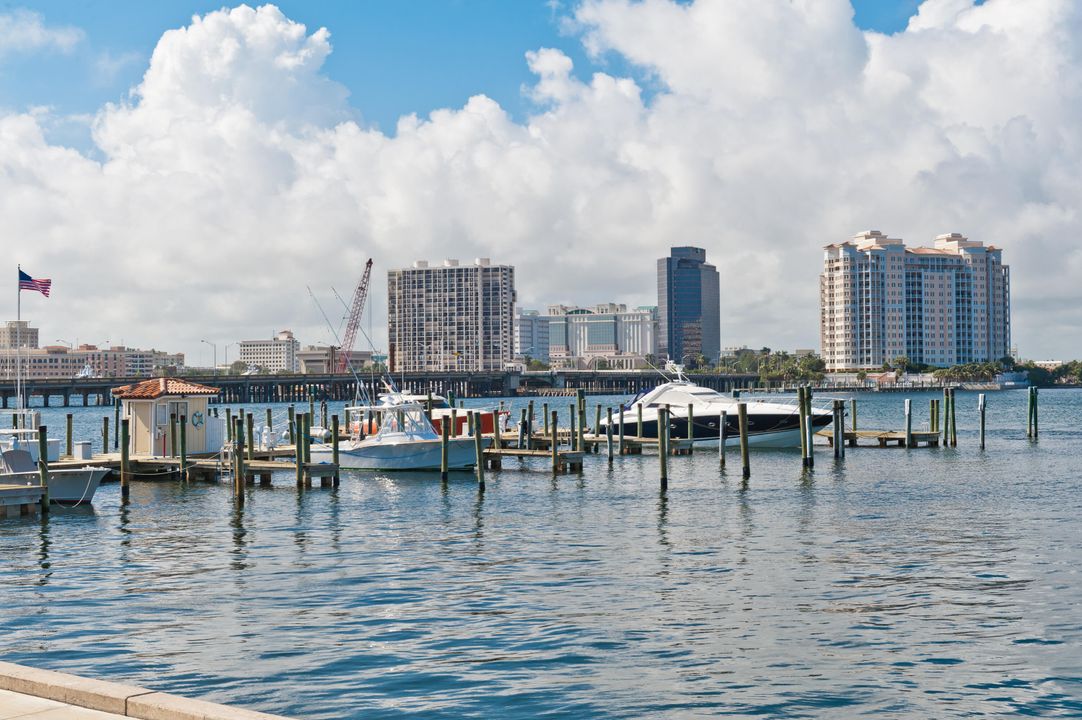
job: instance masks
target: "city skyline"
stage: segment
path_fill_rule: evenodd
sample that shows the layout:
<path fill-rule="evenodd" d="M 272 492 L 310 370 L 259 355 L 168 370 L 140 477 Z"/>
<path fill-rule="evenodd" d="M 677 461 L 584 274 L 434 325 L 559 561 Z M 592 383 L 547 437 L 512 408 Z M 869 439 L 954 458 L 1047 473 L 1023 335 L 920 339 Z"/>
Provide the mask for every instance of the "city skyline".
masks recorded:
<path fill-rule="evenodd" d="M 1064 2 L 1022 6 L 1009 0 L 879 4 L 850 3 L 634 3 L 593 1 L 527 5 L 470 28 L 471 37 L 500 34 L 499 61 L 474 55 L 466 64 L 447 63 L 456 81 L 437 93 L 429 73 L 443 47 L 487 7 L 478 2 L 410 14 L 387 3 L 353 11 L 344 4 L 218 9 L 204 3 L 127 4 L 133 22 L 121 29 L 90 7 L 30 1 L 0 12 L 0 213 L 5 218 L 8 265 L 54 281 L 52 298 L 27 301 L 23 316 L 55 334 L 176 350 L 203 364 L 201 340 L 258 338 L 288 327 L 310 344 L 335 344 L 307 285 L 336 321 L 334 290 L 346 295 L 368 256 L 380 271 L 428 258 L 497 256 L 518 269 L 519 305 L 589 304 L 599 297 L 631 307 L 654 303 L 652 260 L 681 243 L 704 248 L 721 271 L 726 303 L 722 345 L 816 346 L 819 248 L 862 227 L 888 227 L 905 237 L 929 237 L 948 226 L 1009 250 L 1013 272 L 1013 341 L 1027 358 L 1070 357 L 1082 325 L 1077 278 L 1082 258 L 1072 242 L 1082 225 L 1073 188 L 1082 169 L 1070 139 L 1078 122 L 1074 89 L 1061 80 L 1082 71 L 1077 34 L 1053 32 L 1082 18 L 1082 8 Z M 424 26 L 432 48 L 412 57 L 393 54 L 393 38 Z M 386 350 L 385 294 L 376 282 L 371 303 L 373 345 Z M 389 40 L 364 44 L 380 28 Z"/>

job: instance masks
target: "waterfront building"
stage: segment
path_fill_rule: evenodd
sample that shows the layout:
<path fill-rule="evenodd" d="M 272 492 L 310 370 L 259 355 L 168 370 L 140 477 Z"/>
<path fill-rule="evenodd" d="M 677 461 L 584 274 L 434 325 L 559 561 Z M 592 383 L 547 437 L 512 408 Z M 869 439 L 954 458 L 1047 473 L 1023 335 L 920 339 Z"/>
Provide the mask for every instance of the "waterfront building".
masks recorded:
<path fill-rule="evenodd" d="M 954 233 L 938 236 L 933 247 L 906 248 L 903 241 L 874 230 L 856 234 L 852 240 L 826 246 L 820 284 L 821 344 L 827 371 L 876 369 L 903 357 L 910 362 L 943 367 L 960 364 L 998 360 L 1010 353 L 1010 294 L 1009 267 L 1002 263 L 1002 250 Z"/>
<path fill-rule="evenodd" d="M 527 357 L 547 363 L 549 359 L 549 326 L 550 316 L 542 314 L 535 310 L 520 310 L 515 314 L 514 330 L 515 359 L 522 361 Z"/>
<path fill-rule="evenodd" d="M 299 368 L 297 353 L 299 349 L 299 343 L 294 337 L 292 331 L 287 329 L 279 332 L 274 338 L 267 340 L 248 340 L 239 342 L 239 360 L 249 365 L 255 365 L 269 372 L 297 372 Z"/>
<path fill-rule="evenodd" d="M 175 429 L 179 434 L 179 427 L 174 425 L 173 418 L 178 422 L 182 416 L 185 422 L 185 438 L 187 452 L 194 454 L 218 452 L 222 445 L 225 418 L 212 417 L 208 410 L 209 400 L 219 395 L 219 389 L 176 378 L 159 377 L 112 389 L 112 395 L 122 404 L 121 415 L 130 420 L 129 451 L 133 456 L 165 456 L 171 454 L 174 440 L 172 434 Z"/>
<path fill-rule="evenodd" d="M 337 372 L 337 365 L 342 354 L 340 348 L 333 346 L 307 346 L 298 351 L 297 355 L 300 374 L 328 374 Z M 350 361 L 354 370 L 373 364 L 373 353 L 369 350 L 354 350 L 350 355 Z"/>
<path fill-rule="evenodd" d="M 626 305 L 609 303 L 588 308 L 560 305 L 548 306 L 549 351 L 549 362 L 555 367 L 586 369 L 634 369 L 647 367 L 648 356 L 657 355 L 657 338 L 658 316 L 656 307 L 640 307 L 629 311 Z"/>
<path fill-rule="evenodd" d="M 148 377 L 152 375 L 156 367 L 171 366 L 180 369 L 184 364 L 183 353 L 169 354 L 154 350 L 144 350 L 119 346 L 100 348 L 91 344 L 82 344 L 75 348 L 62 345 L 52 345 L 41 348 L 25 348 L 19 351 L 14 348 L 0 349 L 0 377 L 15 378 L 17 365 L 21 363 L 24 379 L 44 379 L 71 378 L 76 376 L 99 377 Z"/>
<path fill-rule="evenodd" d="M 7 321 L 0 328 L 0 349 L 4 349 L 20 347 L 27 348 L 39 348 L 39 329 L 29 326 L 28 321 Z"/>
<path fill-rule="evenodd" d="M 458 260 L 448 259 L 440 266 L 417 260 L 410 268 L 390 270 L 388 274 L 388 307 L 389 369 L 393 372 L 455 371 L 502 371 L 512 360 L 514 348 L 514 307 L 516 299 L 513 266 L 493 265 L 488 258 L 479 258 L 471 265 L 460 265 Z"/>
<path fill-rule="evenodd" d="M 671 256 L 657 260 L 659 330 L 658 353 L 680 363 L 701 354 L 711 363 L 717 363 L 720 353 L 720 299 L 719 276 L 717 269 L 706 261 L 706 249 L 687 246 L 671 248 Z"/>

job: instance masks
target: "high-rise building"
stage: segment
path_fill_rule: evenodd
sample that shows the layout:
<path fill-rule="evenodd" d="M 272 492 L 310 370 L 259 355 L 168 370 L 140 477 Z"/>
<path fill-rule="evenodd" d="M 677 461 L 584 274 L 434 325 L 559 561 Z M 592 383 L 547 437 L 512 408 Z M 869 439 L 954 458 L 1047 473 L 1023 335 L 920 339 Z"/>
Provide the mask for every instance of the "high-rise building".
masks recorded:
<path fill-rule="evenodd" d="M 705 249 L 687 246 L 671 248 L 671 256 L 657 260 L 658 275 L 659 353 L 678 363 L 701 354 L 710 362 L 717 362 L 720 352 L 720 303 L 719 276 L 715 266 L 707 263 Z"/>
<path fill-rule="evenodd" d="M 820 285 L 821 345 L 827 370 L 877 369 L 902 357 L 913 363 L 942 366 L 997 360 L 1010 354 L 1010 290 L 1009 267 L 1002 264 L 1002 250 L 954 233 L 937 236 L 934 247 L 906 248 L 902 240 L 889 238 L 879 231 L 865 231 L 847 241 L 826 246 Z"/>
<path fill-rule="evenodd" d="M 26 348 L 39 348 L 39 329 L 30 327 L 27 321 L 7 321 L 0 328 L 0 349 L 21 347 Z"/>
<path fill-rule="evenodd" d="M 657 309 L 653 307 L 641 307 L 629 311 L 626 305 L 608 303 L 589 308 L 556 305 L 548 307 L 549 327 L 549 362 L 561 367 L 584 368 L 634 369 L 646 366 L 647 356 L 657 354 Z"/>
<path fill-rule="evenodd" d="M 441 266 L 430 266 L 426 261 L 416 261 L 412 267 L 388 271 L 388 305 L 389 369 L 393 372 L 447 371 L 501 371 L 514 357 L 514 307 L 516 299 L 513 267 L 508 265 L 492 265 L 488 258 L 479 258 L 471 265 L 460 265 L 457 260 L 446 260 Z"/>
<path fill-rule="evenodd" d="M 549 325 L 550 317 L 535 310 L 521 310 L 515 313 L 514 330 L 515 358 L 523 360 L 527 357 L 548 363 L 549 358 Z"/>
<path fill-rule="evenodd" d="M 239 342 L 239 360 L 248 364 L 260 367 L 267 371 L 272 372 L 284 371 L 289 372 L 298 372 L 299 368 L 298 353 L 300 343 L 295 339 L 291 330 L 281 330 L 276 337 L 268 340 L 251 340 Z"/>

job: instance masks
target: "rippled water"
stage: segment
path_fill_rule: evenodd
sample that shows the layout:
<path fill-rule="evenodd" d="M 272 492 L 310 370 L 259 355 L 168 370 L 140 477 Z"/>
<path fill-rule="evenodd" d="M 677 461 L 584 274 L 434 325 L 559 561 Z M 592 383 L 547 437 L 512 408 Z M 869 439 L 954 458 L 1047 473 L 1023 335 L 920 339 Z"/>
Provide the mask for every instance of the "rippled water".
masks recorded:
<path fill-rule="evenodd" d="M 455 473 L 445 486 L 432 475 L 347 473 L 340 488 L 297 492 L 286 475 L 272 489 L 251 487 L 244 510 L 235 510 L 226 487 L 136 482 L 129 506 L 121 507 L 117 484 L 102 486 L 92 509 L 58 509 L 46 519 L 0 520 L 0 653 L 6 660 L 129 682 L 302 718 L 493 717 L 712 717 L 725 714 L 776 717 L 1082 716 L 1082 492 L 1082 392 L 1043 392 L 1040 443 L 1025 439 L 1025 393 L 990 394 L 988 450 L 976 449 L 974 394 L 959 394 L 958 449 L 860 449 L 839 463 L 822 447 L 813 473 L 801 471 L 798 452 L 757 451 L 751 481 L 744 487 L 735 454 L 721 474 L 715 448 L 671 461 L 668 493 L 659 492 L 657 457 L 588 458 L 583 474 L 554 477 L 543 467 L 506 462 L 504 472 L 490 472 L 483 496 L 469 473 Z M 902 395 L 860 398 L 861 427 L 902 427 Z M 103 408 L 76 409 L 79 435 L 96 438 Z M 914 394 L 921 424 L 930 395 Z M 45 421 L 62 429 L 64 411 L 53 409 Z"/>

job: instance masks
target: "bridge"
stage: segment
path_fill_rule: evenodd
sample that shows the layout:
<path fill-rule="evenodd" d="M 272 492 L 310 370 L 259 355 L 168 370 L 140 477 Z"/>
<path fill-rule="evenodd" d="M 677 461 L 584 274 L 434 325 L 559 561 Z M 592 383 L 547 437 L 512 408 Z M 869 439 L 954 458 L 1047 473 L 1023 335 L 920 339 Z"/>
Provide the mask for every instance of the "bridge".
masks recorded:
<path fill-rule="evenodd" d="M 411 393 L 463 397 L 493 397 L 536 394 L 543 391 L 581 389 L 590 394 L 633 394 L 656 386 L 663 378 L 655 371 L 593 370 L 552 370 L 496 373 L 454 372 L 397 373 L 392 376 L 397 387 Z M 228 375 L 207 373 L 183 376 L 186 380 L 221 388 L 218 401 L 224 403 L 262 403 L 307 401 L 311 396 L 317 400 L 347 401 L 357 397 L 362 387 L 372 398 L 384 390 L 383 375 L 372 373 L 355 378 L 348 374 L 307 374 Z M 25 397 L 39 399 L 42 406 L 113 405 L 112 389 L 144 380 L 145 376 L 125 378 L 65 378 L 28 380 L 23 383 Z M 759 378 L 753 374 L 690 374 L 686 376 L 694 383 L 722 391 L 755 386 Z M 16 391 L 14 379 L 0 380 L 0 407 L 7 408 L 15 405 Z"/>

